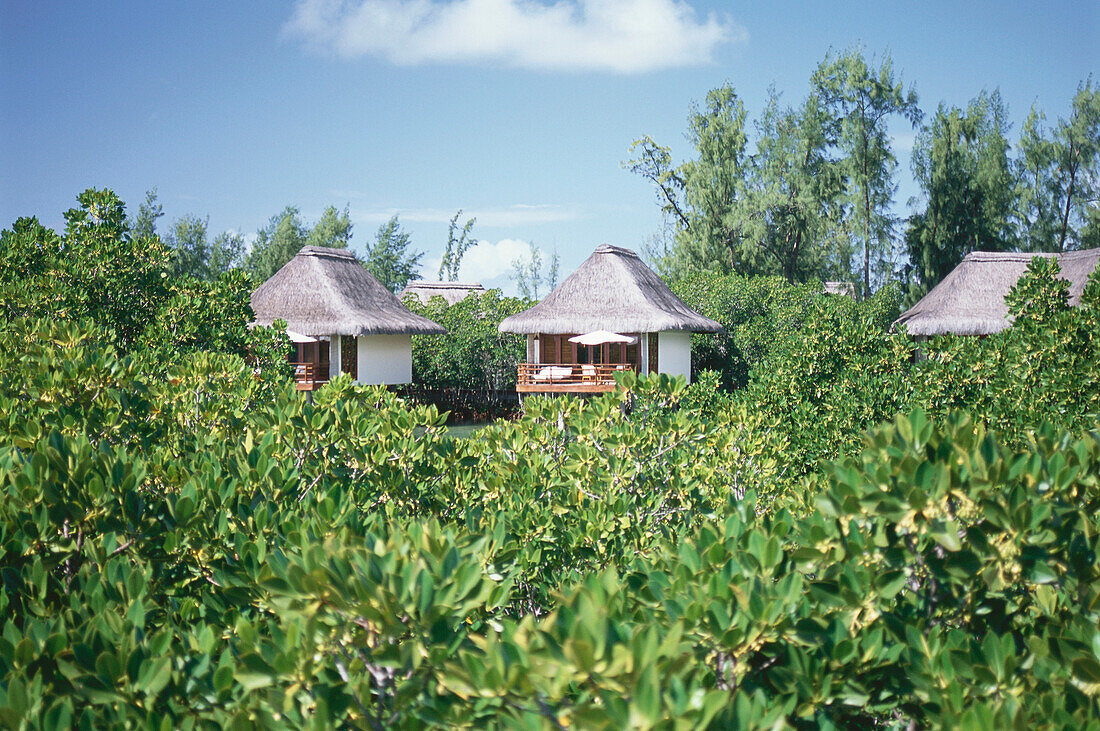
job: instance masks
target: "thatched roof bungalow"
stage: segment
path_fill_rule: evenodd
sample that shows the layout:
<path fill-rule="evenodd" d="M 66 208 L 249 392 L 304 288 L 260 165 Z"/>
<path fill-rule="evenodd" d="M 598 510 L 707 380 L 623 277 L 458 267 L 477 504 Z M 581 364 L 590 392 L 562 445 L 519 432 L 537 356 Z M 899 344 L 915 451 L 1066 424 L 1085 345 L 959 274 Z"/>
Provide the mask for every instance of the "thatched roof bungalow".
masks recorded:
<path fill-rule="evenodd" d="M 926 295 L 896 320 L 893 327 L 904 325 L 910 335 L 927 336 L 946 334 L 969 335 L 988 335 L 1012 326 L 1004 299 L 1025 272 L 1033 256 L 1056 257 L 1061 269 L 1060 276 L 1069 282 L 1069 304 L 1076 305 L 1079 301 L 1087 279 L 1100 261 L 1100 248 L 1059 254 L 998 252 L 972 252 L 949 274 Z"/>
<path fill-rule="evenodd" d="M 427 304 L 433 296 L 442 296 L 448 305 L 453 305 L 472 295 L 479 296 L 486 291 L 480 283 L 471 283 L 449 282 L 418 280 L 409 283 L 398 295 L 398 299 L 402 301 L 409 295 L 415 295 L 422 304 Z"/>
<path fill-rule="evenodd" d="M 308 390 L 340 373 L 350 373 L 362 384 L 398 384 L 411 382 L 411 334 L 445 334 L 445 329 L 428 319 L 412 313 L 347 250 L 307 245 L 289 262 L 252 293 L 251 302 L 257 325 L 269 325 L 278 319 L 284 320 L 297 348 L 296 366 L 300 388 Z"/>
<path fill-rule="evenodd" d="M 691 332 L 722 332 L 723 326 L 686 306 L 632 250 L 604 244 L 598 247 L 584 263 L 536 306 L 501 321 L 500 331 L 528 335 L 528 363 L 521 365 L 518 391 L 568 391 L 607 390 L 611 371 L 625 368 L 691 377 Z M 634 342 L 609 342 L 595 346 L 581 345 L 569 339 L 595 330 L 624 335 Z"/>

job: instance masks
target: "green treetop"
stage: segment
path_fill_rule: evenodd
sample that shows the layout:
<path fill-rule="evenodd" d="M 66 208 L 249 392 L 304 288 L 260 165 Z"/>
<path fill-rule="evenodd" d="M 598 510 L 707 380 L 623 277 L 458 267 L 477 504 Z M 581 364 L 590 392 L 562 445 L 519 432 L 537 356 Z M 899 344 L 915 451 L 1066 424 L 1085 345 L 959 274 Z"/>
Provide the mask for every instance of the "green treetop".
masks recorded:
<path fill-rule="evenodd" d="M 897 162 L 890 145 L 889 122 L 898 115 L 916 126 L 921 116 L 914 89 L 905 90 L 901 81 L 895 74 L 891 57 L 887 54 L 877 66 L 866 60 L 861 49 L 852 48 L 835 57 L 830 52 L 813 75 L 810 83 L 836 125 L 837 145 L 843 157 L 849 181 L 847 196 L 852 213 L 853 237 L 862 254 L 862 277 L 864 290 L 870 292 L 873 268 L 879 277 L 889 276 L 891 267 L 893 218 L 889 211 L 896 188 L 894 177 Z"/>
<path fill-rule="evenodd" d="M 379 227 L 374 244 L 368 249 L 364 266 L 392 292 L 396 293 L 406 286 L 409 281 L 417 277 L 423 252 L 413 252 L 409 250 L 410 242 L 410 235 L 400 227 L 398 216 L 394 215 L 388 222 Z"/>
<path fill-rule="evenodd" d="M 1022 182 L 1018 216 L 1026 233 L 1023 245 L 1031 251 L 1067 251 L 1100 243 L 1100 214 L 1097 209 L 1100 198 L 1100 90 L 1094 89 L 1090 79 L 1079 86 L 1073 101 L 1070 120 L 1059 120 L 1054 129 L 1048 132 L 1043 126 L 1044 115 L 1033 108 L 1025 123 L 1021 136 L 1017 169 Z"/>
<path fill-rule="evenodd" d="M 272 217 L 266 226 L 257 232 L 257 238 L 245 265 L 255 280 L 262 282 L 269 278 L 298 253 L 303 246 L 312 245 L 346 249 L 350 240 L 352 225 L 347 207 L 340 213 L 334 206 L 329 206 L 315 226 L 308 229 L 302 221 L 299 209 L 288 205 L 281 213 Z"/>
<path fill-rule="evenodd" d="M 939 282 L 972 250 L 1005 250 L 1014 247 L 1015 237 L 1011 221 L 1014 204 L 1015 181 L 1007 155 L 1007 111 L 998 93 L 988 94 L 983 92 L 964 110 L 940 106 L 930 123 L 923 127 L 917 138 L 912 157 L 913 174 L 921 188 L 924 208 L 910 218 L 905 238 L 911 265 L 920 283 L 911 296 L 922 294 Z"/>
<path fill-rule="evenodd" d="M 470 218 L 460 229 L 457 222 L 463 210 L 459 209 L 449 222 L 448 239 L 440 265 L 438 276 L 440 280 L 451 281 L 457 281 L 462 259 L 467 250 L 476 244 L 477 240 L 470 237 L 476 218 Z"/>

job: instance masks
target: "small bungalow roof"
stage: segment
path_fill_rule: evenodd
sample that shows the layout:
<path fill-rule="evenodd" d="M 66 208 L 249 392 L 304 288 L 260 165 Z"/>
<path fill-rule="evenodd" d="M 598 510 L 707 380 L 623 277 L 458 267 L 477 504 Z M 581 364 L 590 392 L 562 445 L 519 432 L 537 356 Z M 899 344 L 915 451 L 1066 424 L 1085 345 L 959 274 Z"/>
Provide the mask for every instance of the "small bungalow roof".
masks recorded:
<path fill-rule="evenodd" d="M 905 325 L 909 334 L 925 336 L 944 334 L 973 335 L 987 335 L 1006 329 L 1012 324 L 1004 299 L 1027 269 L 1034 256 L 1056 257 L 1061 269 L 1060 276 L 1069 282 L 1069 304 L 1076 305 L 1079 301 L 1087 279 L 1100 261 L 1100 248 L 1060 254 L 999 252 L 972 252 L 949 274 L 924 297 L 895 321 L 894 326 Z"/>
<path fill-rule="evenodd" d="M 378 334 L 439 334 L 447 332 L 443 327 L 406 309 L 394 295 L 362 266 L 352 253 L 346 250 L 307 245 L 291 260 L 252 293 L 251 302 L 257 325 L 269 325 L 276 319 L 286 320 L 289 330 L 313 337 L 336 334 L 354 336 Z"/>
<path fill-rule="evenodd" d="M 631 250 L 604 244 L 598 247 L 586 261 L 543 300 L 532 308 L 504 319 L 498 328 L 503 332 L 558 334 L 583 333 L 598 330 L 608 330 L 620 333 L 670 331 L 721 332 L 723 328 L 720 323 L 705 317 L 684 304 L 652 270 Z"/>
<path fill-rule="evenodd" d="M 419 280 L 410 282 L 398 295 L 398 299 L 403 301 L 407 295 L 415 295 L 423 304 L 427 304 L 432 296 L 442 296 L 449 305 L 453 305 L 471 295 L 479 295 L 485 292 L 485 288 L 479 283 L 471 283 L 449 282 Z"/>

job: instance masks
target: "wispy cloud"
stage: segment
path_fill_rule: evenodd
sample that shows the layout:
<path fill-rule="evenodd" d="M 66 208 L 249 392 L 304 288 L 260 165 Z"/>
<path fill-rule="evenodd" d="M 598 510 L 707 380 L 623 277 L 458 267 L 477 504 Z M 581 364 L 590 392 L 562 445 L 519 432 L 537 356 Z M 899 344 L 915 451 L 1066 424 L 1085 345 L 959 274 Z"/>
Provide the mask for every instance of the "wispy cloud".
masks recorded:
<path fill-rule="evenodd" d="M 550 4 L 531 0 L 300 0 L 283 30 L 287 36 L 302 40 L 311 47 L 347 59 L 372 56 L 406 66 L 440 63 L 467 63 L 540 70 L 599 71 L 634 73 L 709 63 L 721 42 L 746 40 L 747 31 L 712 13 L 702 19 L 686 0 L 559 0 Z"/>
<path fill-rule="evenodd" d="M 547 204 L 518 204 L 513 206 L 481 209 L 463 209 L 459 224 L 471 218 L 477 218 L 477 227 L 514 227 L 528 225 L 564 222 L 576 220 L 582 217 L 580 212 L 574 208 Z M 370 223 L 382 223 L 389 220 L 393 215 L 398 215 L 401 221 L 417 223 L 447 223 L 454 215 L 457 209 L 422 208 L 418 209 L 392 209 L 363 212 L 353 212 L 353 217 L 357 222 Z"/>
<path fill-rule="evenodd" d="M 906 155 L 910 154 L 913 150 L 917 136 L 915 132 L 901 132 L 893 135 L 893 148 L 898 152 Z"/>

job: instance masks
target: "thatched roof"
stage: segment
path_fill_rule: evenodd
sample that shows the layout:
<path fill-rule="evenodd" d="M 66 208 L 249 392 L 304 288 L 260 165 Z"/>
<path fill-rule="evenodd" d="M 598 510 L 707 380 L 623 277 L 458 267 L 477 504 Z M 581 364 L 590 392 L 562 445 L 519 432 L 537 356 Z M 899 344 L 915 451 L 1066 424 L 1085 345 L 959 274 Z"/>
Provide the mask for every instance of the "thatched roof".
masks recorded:
<path fill-rule="evenodd" d="M 1079 301 L 1087 279 L 1100 260 L 1100 248 L 1060 254 L 1040 254 L 997 252 L 974 252 L 967 255 L 962 262 L 924 297 L 895 321 L 894 326 L 905 325 L 909 334 L 925 336 L 944 334 L 973 335 L 987 335 L 1006 329 L 1011 325 L 1004 299 L 1025 271 L 1033 256 L 1056 257 L 1061 269 L 1060 276 L 1070 282 L 1069 303 L 1075 306 Z"/>
<path fill-rule="evenodd" d="M 856 294 L 855 282 L 845 281 L 826 281 L 824 284 L 824 293 L 842 296 L 847 296 L 854 299 Z"/>
<path fill-rule="evenodd" d="M 598 247 L 584 263 L 541 302 L 530 309 L 504 319 L 499 327 L 502 332 L 560 334 L 584 333 L 596 330 L 608 330 L 621 333 L 670 331 L 719 332 L 723 330 L 720 324 L 699 314 L 684 304 L 650 268 L 645 265 L 634 251 L 604 244 Z"/>
<path fill-rule="evenodd" d="M 439 334 L 447 332 L 443 327 L 406 309 L 394 295 L 362 266 L 352 253 L 346 250 L 306 245 L 297 255 L 257 289 L 251 296 L 251 303 L 258 325 L 269 325 L 276 319 L 286 320 L 289 330 L 314 337 L 325 335 L 418 334 Z"/>
<path fill-rule="evenodd" d="M 469 283 L 430 281 L 419 280 L 411 282 L 397 295 L 402 302 L 407 295 L 416 295 L 422 304 L 427 304 L 432 296 L 442 296 L 449 305 L 453 305 L 471 295 L 480 295 L 486 291 L 480 283 Z"/>

